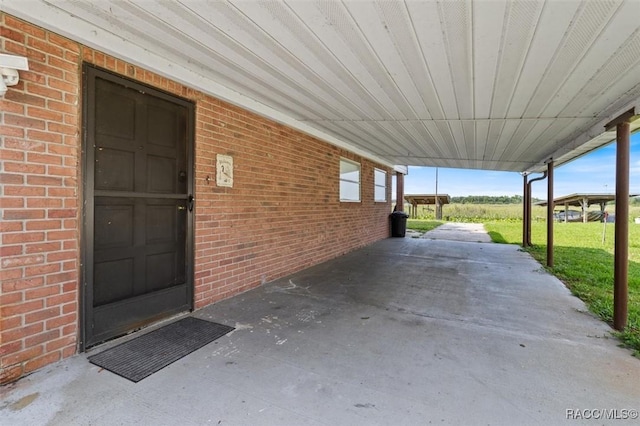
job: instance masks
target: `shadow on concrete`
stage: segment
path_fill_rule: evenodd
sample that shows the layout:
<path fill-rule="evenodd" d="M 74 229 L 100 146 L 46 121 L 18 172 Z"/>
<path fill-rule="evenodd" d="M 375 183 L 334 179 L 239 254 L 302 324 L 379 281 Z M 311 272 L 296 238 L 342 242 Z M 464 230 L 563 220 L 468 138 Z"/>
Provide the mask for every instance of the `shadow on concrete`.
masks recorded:
<path fill-rule="evenodd" d="M 551 271 L 564 282 L 574 295 L 586 302 L 592 312 L 611 325 L 613 321 L 613 292 L 614 270 L 614 257 L 612 253 L 602 249 L 567 246 L 554 246 L 554 266 Z M 629 335 L 623 336 L 623 340 L 631 339 L 631 343 L 635 342 L 635 349 L 640 351 L 640 263 L 629 260 L 628 281 L 628 289 L 629 293 L 628 310 Z M 546 258 L 546 245 L 537 245 L 527 249 L 539 262 L 544 262 Z"/>
<path fill-rule="evenodd" d="M 554 266 L 551 271 L 567 286 L 572 293 L 586 303 L 590 311 L 612 327 L 613 321 L 613 292 L 614 270 L 614 255 L 608 251 L 596 248 L 554 245 Z M 628 326 L 624 333 L 616 333 L 626 345 L 640 354 L 640 263 L 629 260 L 628 281 L 629 296 L 628 305 Z M 525 249 L 544 266 L 546 260 L 546 245 L 540 244 Z M 494 231 L 487 232 L 495 243 L 510 244 L 501 233 Z M 640 243 L 629 241 L 630 247 L 640 247 Z"/>

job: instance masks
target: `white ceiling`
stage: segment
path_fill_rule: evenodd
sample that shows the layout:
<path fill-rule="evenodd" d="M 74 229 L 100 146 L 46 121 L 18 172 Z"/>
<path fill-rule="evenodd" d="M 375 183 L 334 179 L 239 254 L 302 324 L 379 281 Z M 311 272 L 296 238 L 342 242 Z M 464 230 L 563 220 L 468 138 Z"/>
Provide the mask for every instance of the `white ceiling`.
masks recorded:
<path fill-rule="evenodd" d="M 0 0 L 0 9 L 278 121 L 390 165 L 415 165 L 517 171 L 539 170 L 550 157 L 560 164 L 611 141 L 615 134 L 604 134 L 604 124 L 632 107 L 640 115 L 640 0 L 456 1 L 345 1 L 323 0 L 292 1 L 114 0 Z M 640 120 L 634 121 L 633 128 L 640 127 Z"/>

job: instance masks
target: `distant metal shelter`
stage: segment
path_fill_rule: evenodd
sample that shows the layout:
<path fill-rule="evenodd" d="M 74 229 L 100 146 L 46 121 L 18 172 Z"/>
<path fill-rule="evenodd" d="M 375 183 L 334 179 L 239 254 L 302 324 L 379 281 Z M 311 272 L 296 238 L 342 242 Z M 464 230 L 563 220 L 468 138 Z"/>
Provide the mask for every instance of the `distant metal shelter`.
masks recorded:
<path fill-rule="evenodd" d="M 592 205 L 599 205 L 601 211 L 604 211 L 607 203 L 614 201 L 616 198 L 615 194 L 591 193 L 575 193 L 554 199 L 553 205 L 563 207 L 566 212 L 570 206 L 580 207 L 582 211 L 583 222 L 587 222 L 587 210 Z M 541 201 L 536 203 L 536 205 L 547 206 L 547 201 Z M 630 197 L 635 197 L 638 195 L 630 195 Z M 567 220 L 567 215 L 565 215 L 565 223 Z"/>
<path fill-rule="evenodd" d="M 410 216 L 413 218 L 417 218 L 417 209 L 418 205 L 435 205 L 436 209 L 436 219 L 442 219 L 442 206 L 450 203 L 450 196 L 447 194 L 415 194 L 413 195 L 406 195 L 404 198 L 411 206 Z"/>

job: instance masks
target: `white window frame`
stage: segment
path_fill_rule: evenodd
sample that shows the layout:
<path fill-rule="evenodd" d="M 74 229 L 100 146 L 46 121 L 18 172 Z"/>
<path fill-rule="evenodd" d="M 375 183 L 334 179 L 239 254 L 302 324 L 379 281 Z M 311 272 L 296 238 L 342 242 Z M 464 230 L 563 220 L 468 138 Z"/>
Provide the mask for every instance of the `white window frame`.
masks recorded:
<path fill-rule="evenodd" d="M 374 168 L 374 202 L 387 202 L 387 172 L 380 169 Z M 381 188 L 383 192 L 382 198 L 378 197 L 378 193 Z M 381 184 L 378 178 L 382 179 Z"/>
<path fill-rule="evenodd" d="M 344 158 L 340 158 L 340 171 L 339 180 L 340 184 L 339 188 L 340 202 L 361 202 L 361 191 L 362 169 L 360 163 Z M 353 197 L 349 197 L 345 190 L 343 192 L 343 185 L 355 188 L 354 185 L 357 185 L 357 198 Z M 345 167 L 343 165 L 350 168 L 357 167 L 357 181 L 353 176 L 345 177 L 346 174 L 354 172 L 355 170 L 344 171 Z M 348 192 L 354 192 L 353 190 Z"/>

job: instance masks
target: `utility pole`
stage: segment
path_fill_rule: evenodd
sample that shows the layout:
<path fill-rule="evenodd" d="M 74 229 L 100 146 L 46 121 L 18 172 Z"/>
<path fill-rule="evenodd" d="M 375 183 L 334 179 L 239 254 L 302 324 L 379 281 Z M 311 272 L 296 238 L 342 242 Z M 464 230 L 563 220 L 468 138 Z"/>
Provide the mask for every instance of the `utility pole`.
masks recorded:
<path fill-rule="evenodd" d="M 441 213 L 439 200 L 438 193 L 438 167 L 436 167 L 435 172 L 435 216 L 436 220 L 441 220 Z"/>

